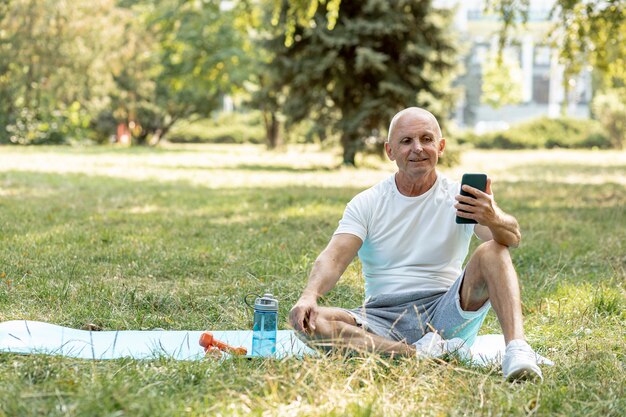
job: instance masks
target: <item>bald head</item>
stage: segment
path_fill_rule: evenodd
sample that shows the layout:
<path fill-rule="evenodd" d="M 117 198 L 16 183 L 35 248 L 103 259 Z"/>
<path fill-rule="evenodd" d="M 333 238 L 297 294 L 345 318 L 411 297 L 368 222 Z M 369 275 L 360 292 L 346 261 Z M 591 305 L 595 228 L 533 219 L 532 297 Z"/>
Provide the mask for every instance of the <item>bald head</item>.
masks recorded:
<path fill-rule="evenodd" d="M 442 137 L 442 133 L 438 122 L 436 118 L 433 114 L 426 110 L 418 107 L 409 107 L 397 113 L 392 119 L 389 128 L 388 133 L 388 137 L 387 141 L 389 142 L 393 135 L 393 132 L 397 124 L 402 121 L 413 119 L 418 119 L 427 120 L 431 121 L 436 129 L 436 134 L 439 136 L 435 139 L 440 140 Z"/>

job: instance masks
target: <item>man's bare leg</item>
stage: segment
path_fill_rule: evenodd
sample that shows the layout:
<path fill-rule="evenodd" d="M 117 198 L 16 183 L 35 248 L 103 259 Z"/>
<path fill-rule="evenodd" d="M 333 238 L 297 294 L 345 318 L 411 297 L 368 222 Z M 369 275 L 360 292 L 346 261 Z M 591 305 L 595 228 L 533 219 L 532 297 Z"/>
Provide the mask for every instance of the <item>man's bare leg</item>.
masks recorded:
<path fill-rule="evenodd" d="M 542 380 L 542 373 L 537 364 L 537 358 L 535 353 L 525 341 L 521 308 L 521 300 L 517 276 L 511 260 L 508 248 L 492 240 L 483 244 L 476 250 L 466 268 L 465 277 L 460 291 L 461 307 L 467 311 L 477 310 L 489 299 L 501 325 L 507 347 L 504 353 L 502 364 L 503 373 L 506 380 L 511 381 L 522 379 L 535 379 Z"/>
<path fill-rule="evenodd" d="M 304 335 L 315 344 L 322 346 L 331 346 L 339 348 L 346 348 L 362 352 L 375 352 L 384 353 L 392 355 L 408 355 L 413 356 L 417 353 L 415 347 L 403 342 L 394 341 L 371 333 L 358 326 L 353 316 L 341 309 L 329 307 L 320 307 L 316 322 L 316 329 L 310 334 Z"/>
<path fill-rule="evenodd" d="M 465 275 L 460 292 L 460 303 L 463 310 L 468 311 L 476 311 L 489 299 L 500 323 L 506 343 L 515 339 L 525 339 L 524 335 L 520 293 L 517 275 L 511 260 L 508 248 L 493 241 L 489 241 L 480 245 L 472 256 L 465 270 Z"/>

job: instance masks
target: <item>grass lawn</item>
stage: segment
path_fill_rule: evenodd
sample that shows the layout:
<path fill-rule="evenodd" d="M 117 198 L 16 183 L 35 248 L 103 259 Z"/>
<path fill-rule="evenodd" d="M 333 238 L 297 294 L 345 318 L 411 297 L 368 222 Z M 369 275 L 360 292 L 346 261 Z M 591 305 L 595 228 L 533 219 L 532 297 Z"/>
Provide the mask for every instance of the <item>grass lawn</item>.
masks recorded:
<path fill-rule="evenodd" d="M 286 315 L 305 284 L 312 262 L 328 241 L 350 197 L 394 172 L 393 164 L 370 159 L 362 161 L 364 169 L 337 168 L 339 156 L 310 147 L 292 147 L 289 152 L 269 153 L 261 147 L 228 145 L 174 145 L 153 149 L 34 147 L 0 147 L 0 321 L 29 318 L 77 328 L 91 322 L 105 329 L 250 329 L 251 315 L 242 302 L 245 293 L 271 291 L 280 298 L 280 328 L 287 328 Z M 460 363 L 417 362 L 414 358 L 392 359 L 375 355 L 314 357 L 305 359 L 178 362 L 164 359 L 151 361 L 87 361 L 55 357 L 0 354 L 0 416 L 70 415 L 153 416 L 309 415 L 330 416 L 500 415 L 621 416 L 626 409 L 625 378 L 626 312 L 626 152 L 584 151 L 465 152 L 462 165 L 445 171 L 457 179 L 464 172 L 487 172 L 493 179 L 494 193 L 501 207 L 518 218 L 524 235 L 521 247 L 512 252 L 522 286 L 527 337 L 536 350 L 558 363 L 554 368 L 544 368 L 544 384 L 505 384 L 498 369 L 470 368 Z M 321 304 L 353 307 L 363 300 L 363 281 L 357 260 Z M 500 332 L 495 316 L 491 312 L 481 333 Z"/>

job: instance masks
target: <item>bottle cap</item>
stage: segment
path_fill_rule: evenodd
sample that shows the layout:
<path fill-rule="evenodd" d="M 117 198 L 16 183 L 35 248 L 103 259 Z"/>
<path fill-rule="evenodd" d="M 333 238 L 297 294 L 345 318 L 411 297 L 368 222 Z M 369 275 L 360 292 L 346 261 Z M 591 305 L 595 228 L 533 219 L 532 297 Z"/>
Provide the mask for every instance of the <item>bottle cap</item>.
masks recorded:
<path fill-rule="evenodd" d="M 278 311 L 278 300 L 274 298 L 271 293 L 266 293 L 261 297 L 255 299 L 254 309 L 262 311 Z"/>

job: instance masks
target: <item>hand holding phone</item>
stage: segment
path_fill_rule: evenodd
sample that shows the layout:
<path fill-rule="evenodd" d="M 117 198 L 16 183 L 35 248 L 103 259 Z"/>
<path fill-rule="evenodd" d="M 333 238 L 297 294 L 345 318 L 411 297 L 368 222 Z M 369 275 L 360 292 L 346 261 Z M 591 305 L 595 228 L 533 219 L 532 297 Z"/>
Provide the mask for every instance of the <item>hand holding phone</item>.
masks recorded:
<path fill-rule="evenodd" d="M 463 185 L 468 185 L 481 191 L 486 192 L 487 178 L 486 174 L 474 173 L 469 173 L 462 176 L 460 195 L 472 198 L 475 197 L 462 189 Z M 472 219 L 460 217 L 457 214 L 456 219 L 456 224 L 475 224 L 478 222 Z M 459 211 L 464 212 L 464 211 L 459 209 Z"/>

